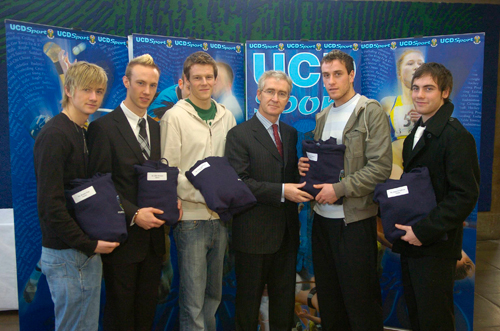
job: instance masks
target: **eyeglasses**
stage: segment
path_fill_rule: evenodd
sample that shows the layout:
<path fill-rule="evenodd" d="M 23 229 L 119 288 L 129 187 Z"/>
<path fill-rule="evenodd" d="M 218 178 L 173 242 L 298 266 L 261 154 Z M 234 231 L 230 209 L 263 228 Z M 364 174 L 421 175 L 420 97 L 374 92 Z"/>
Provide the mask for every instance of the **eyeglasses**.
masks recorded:
<path fill-rule="evenodd" d="M 272 98 L 277 94 L 279 99 L 282 100 L 286 100 L 289 96 L 289 94 L 285 92 L 281 91 L 276 91 L 272 89 L 269 89 L 261 91 L 269 97 Z"/>

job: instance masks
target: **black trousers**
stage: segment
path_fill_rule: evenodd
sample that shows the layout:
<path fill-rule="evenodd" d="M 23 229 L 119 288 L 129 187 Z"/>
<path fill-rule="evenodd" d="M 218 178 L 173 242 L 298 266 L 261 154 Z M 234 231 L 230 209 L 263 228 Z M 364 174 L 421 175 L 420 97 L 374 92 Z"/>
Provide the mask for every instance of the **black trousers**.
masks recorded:
<path fill-rule="evenodd" d="M 236 251 L 235 256 L 235 268 L 237 284 L 236 301 L 236 330 L 240 331 L 247 330 L 253 331 L 257 330 L 259 311 L 263 291 L 266 284 L 269 297 L 269 324 L 272 331 L 279 330 L 290 331 L 293 326 L 295 298 L 296 264 L 297 246 L 292 244 L 287 230 L 285 235 L 278 251 L 272 254 L 252 254 Z"/>
<path fill-rule="evenodd" d="M 379 331 L 383 330 L 383 321 L 381 291 L 377 271 L 377 246 L 376 219 L 373 217 L 346 225 L 343 219 L 329 219 L 315 213 L 313 222 L 312 237 L 312 244 L 313 262 L 321 320 L 322 330 L 375 330 Z"/>
<path fill-rule="evenodd" d="M 410 318 L 411 327 L 414 331 L 425 330 L 455 330 L 453 294 L 454 278 L 457 260 L 428 256 L 416 258 L 401 255 L 402 278 L 404 291 L 404 295 Z"/>
<path fill-rule="evenodd" d="M 148 253 L 142 262 L 130 264 L 119 264 L 103 263 L 103 270 L 106 292 L 106 301 L 103 319 L 103 327 L 105 331 L 142 330 L 151 331 L 157 304 L 158 291 L 161 274 L 162 261 L 162 257 L 156 255 L 152 246 L 150 246 Z"/>

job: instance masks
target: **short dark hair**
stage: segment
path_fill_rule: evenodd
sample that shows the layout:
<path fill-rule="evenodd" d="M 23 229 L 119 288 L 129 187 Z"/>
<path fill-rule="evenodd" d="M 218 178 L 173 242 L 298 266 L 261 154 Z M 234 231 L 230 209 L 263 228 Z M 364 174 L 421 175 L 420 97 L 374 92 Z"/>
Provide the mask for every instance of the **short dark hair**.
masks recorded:
<path fill-rule="evenodd" d="M 354 61 L 352 57 L 346 53 L 339 50 L 332 50 L 326 55 L 322 58 L 320 65 L 321 66 L 325 63 L 329 63 L 335 60 L 339 60 L 346 68 L 348 74 L 350 74 L 354 69 Z"/>
<path fill-rule="evenodd" d="M 441 92 L 448 90 L 450 96 L 452 91 L 453 85 L 453 78 L 452 73 L 443 65 L 438 63 L 432 62 L 421 64 L 421 66 L 415 71 L 411 83 L 412 87 L 415 80 L 427 75 L 430 75 L 436 83 L 438 87 Z M 450 102 L 449 96 L 443 100 L 445 103 Z"/>
<path fill-rule="evenodd" d="M 216 62 L 209 54 L 203 51 L 200 51 L 193 53 L 187 57 L 184 63 L 183 70 L 184 75 L 185 75 L 187 80 L 191 79 L 190 78 L 190 70 L 192 66 L 196 64 L 207 65 L 211 65 L 213 68 L 214 74 L 214 78 L 217 78 L 218 72 L 218 70 Z"/>

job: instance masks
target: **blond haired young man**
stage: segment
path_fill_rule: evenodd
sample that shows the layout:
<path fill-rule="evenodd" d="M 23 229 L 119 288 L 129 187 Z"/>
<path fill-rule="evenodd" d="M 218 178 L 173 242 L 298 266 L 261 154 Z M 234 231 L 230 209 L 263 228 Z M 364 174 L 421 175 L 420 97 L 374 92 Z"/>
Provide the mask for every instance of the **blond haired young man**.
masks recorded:
<path fill-rule="evenodd" d="M 34 162 L 37 181 L 37 199 L 42 238 L 41 268 L 47 279 L 55 311 L 55 330 L 97 330 L 98 326 L 102 269 L 100 254 L 110 253 L 120 244 L 116 243 L 90 239 L 76 222 L 74 211 L 66 208 L 65 189 L 71 189 L 70 180 L 87 177 L 88 163 L 88 153 L 84 125 L 90 115 L 99 108 L 103 100 L 107 85 L 107 75 L 101 67 L 83 61 L 73 64 L 67 71 L 64 85 L 63 110 L 44 126 L 37 137 L 34 148 Z"/>

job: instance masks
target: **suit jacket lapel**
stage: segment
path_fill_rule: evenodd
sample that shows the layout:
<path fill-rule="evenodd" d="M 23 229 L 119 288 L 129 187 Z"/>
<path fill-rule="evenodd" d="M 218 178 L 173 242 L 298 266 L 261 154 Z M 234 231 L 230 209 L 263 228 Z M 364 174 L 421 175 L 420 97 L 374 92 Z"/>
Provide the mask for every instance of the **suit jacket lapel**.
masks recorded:
<path fill-rule="evenodd" d="M 254 136 L 256 140 L 266 148 L 277 160 L 282 161 L 282 159 L 278 151 L 276 146 L 265 128 L 256 116 L 253 116 L 251 120 L 252 121 L 252 128 L 254 132 Z"/>
<path fill-rule="evenodd" d="M 409 165 L 411 160 L 426 146 L 426 135 L 428 139 L 434 139 L 431 137 L 439 137 L 443 131 L 450 118 L 452 114 L 455 106 L 451 103 L 444 103 L 438 110 L 431 118 L 427 120 L 426 124 L 426 128 L 422 135 L 420 139 L 417 143 L 414 149 L 408 154 L 409 156 L 408 162 L 405 162 L 405 166 Z M 420 118 L 415 125 L 412 131 L 406 139 L 412 139 L 411 141 L 413 144 L 413 138 L 418 127 L 422 122 L 422 118 Z"/>
<path fill-rule="evenodd" d="M 134 153 L 142 165 L 145 160 L 144 156 L 142 155 L 142 151 L 135 135 L 121 107 L 118 107 L 114 113 L 114 118 L 117 123 L 117 126 L 124 140 L 130 148 Z"/>
<path fill-rule="evenodd" d="M 408 167 L 413 158 L 425 147 L 425 140 L 424 136 L 425 134 L 425 130 L 424 132 L 414 148 L 413 147 L 413 142 L 415 133 L 418 126 L 419 125 L 415 125 L 414 129 L 412 131 L 408 137 L 407 135 L 408 142 L 404 145 L 404 149 L 407 149 L 405 154 L 405 150 L 403 151 L 403 155 L 409 155 L 408 160 L 405 160 L 404 165 L 406 167 Z"/>
<path fill-rule="evenodd" d="M 148 116 L 149 129 L 151 149 L 151 160 L 156 160 L 160 159 L 161 154 L 161 150 L 160 143 L 159 145 L 160 139 L 159 130 L 157 130 L 153 129 L 153 126 L 157 124 L 153 119 Z"/>

